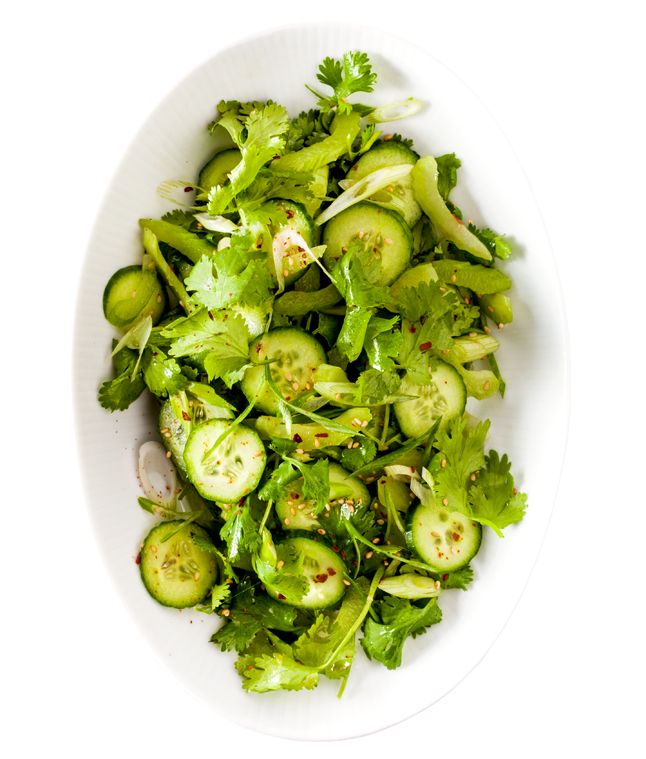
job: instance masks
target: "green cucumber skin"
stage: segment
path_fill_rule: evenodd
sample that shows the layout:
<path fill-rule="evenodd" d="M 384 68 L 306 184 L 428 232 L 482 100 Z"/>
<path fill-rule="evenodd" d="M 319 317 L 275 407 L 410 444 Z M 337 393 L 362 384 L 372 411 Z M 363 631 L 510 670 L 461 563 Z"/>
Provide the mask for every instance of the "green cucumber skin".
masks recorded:
<path fill-rule="evenodd" d="M 142 269 L 141 265 L 131 265 L 120 269 L 113 273 L 106 285 L 103 292 L 102 301 L 103 312 L 106 319 L 112 326 L 125 332 L 144 316 L 150 315 L 155 325 L 162 316 L 166 307 L 166 299 L 163 287 L 154 271 Z M 151 291 L 143 304 L 130 319 L 119 319 L 115 312 L 119 305 L 113 301 L 117 296 L 117 289 L 123 286 L 123 281 L 127 276 L 140 280 L 140 286 L 145 283 Z M 127 293 L 125 298 L 118 300 L 129 305 L 133 302 L 131 294 Z"/>
<path fill-rule="evenodd" d="M 283 355 L 293 341 L 301 346 L 300 350 L 311 350 L 310 363 L 305 362 L 292 368 L 283 368 L 273 363 L 270 370 L 272 377 L 287 401 L 291 402 L 297 400 L 300 396 L 308 392 L 307 382 L 313 386 L 316 367 L 326 362 L 326 354 L 321 344 L 306 331 L 296 327 L 278 327 L 255 339 L 250 345 L 250 361 L 255 364 L 276 355 L 280 351 Z M 265 366 L 251 366 L 246 372 L 240 384 L 241 390 L 250 402 L 255 396 L 257 410 L 273 415 L 278 412 L 278 401 L 271 388 L 265 387 L 256 395 L 264 377 Z M 290 373 L 294 379 L 298 372 L 299 379 L 288 380 L 286 375 Z M 296 383 L 300 386 L 295 389 L 291 383 Z M 265 359 L 260 355 L 264 353 Z"/>
<path fill-rule="evenodd" d="M 466 566 L 478 552 L 482 543 L 482 528 L 480 524 L 472 521 L 466 516 L 457 512 L 449 512 L 441 506 L 428 506 L 421 503 L 409 511 L 406 527 L 406 542 L 408 546 L 419 558 L 436 572 L 451 572 Z M 426 550 L 426 543 L 418 533 L 420 526 L 416 530 L 415 521 L 424 516 L 429 517 L 431 510 L 447 513 L 449 522 L 452 518 L 466 523 L 469 531 L 473 530 L 471 546 L 459 559 L 456 554 L 449 555 L 443 552 L 448 558 L 443 562 L 441 556 L 433 556 L 432 549 Z M 457 552 L 463 549 L 455 547 L 460 545 L 460 541 L 456 541 L 452 546 Z M 428 541 L 439 539 L 429 534 Z M 423 516 L 420 511 L 428 510 L 429 514 Z"/>
<path fill-rule="evenodd" d="M 140 553 L 140 575 L 145 588 L 153 599 L 162 605 L 174 608 L 190 608 L 203 600 L 217 579 L 217 564 L 215 556 L 209 554 L 194 544 L 189 543 L 189 551 L 185 553 L 180 549 L 177 554 L 169 557 L 172 561 L 177 561 L 177 566 L 186 566 L 182 561 L 182 554 L 193 560 L 197 566 L 192 577 L 178 572 L 185 593 L 179 592 L 170 578 L 167 585 L 160 576 L 162 566 L 157 567 L 160 556 L 174 546 L 174 540 L 184 537 L 181 533 L 187 532 L 185 543 L 190 540 L 190 536 L 194 535 L 210 541 L 208 533 L 199 525 L 186 523 L 180 520 L 174 520 L 155 525 L 145 538 Z M 162 543 L 162 538 L 184 524 L 177 536 Z M 174 567 L 170 566 L 166 571 L 173 571 Z M 192 582 L 193 587 L 185 585 Z"/>
<path fill-rule="evenodd" d="M 375 244 L 379 252 L 368 253 L 373 259 L 368 267 L 364 264 L 365 273 L 373 285 L 390 285 L 409 267 L 412 254 L 412 232 L 402 217 L 396 212 L 367 201 L 363 201 L 348 208 L 332 218 L 324 225 L 323 242 L 327 247 L 323 255 L 323 260 L 326 266 L 333 268 L 354 239 L 365 240 L 367 249 L 371 246 L 370 239 L 373 234 L 377 237 Z"/>

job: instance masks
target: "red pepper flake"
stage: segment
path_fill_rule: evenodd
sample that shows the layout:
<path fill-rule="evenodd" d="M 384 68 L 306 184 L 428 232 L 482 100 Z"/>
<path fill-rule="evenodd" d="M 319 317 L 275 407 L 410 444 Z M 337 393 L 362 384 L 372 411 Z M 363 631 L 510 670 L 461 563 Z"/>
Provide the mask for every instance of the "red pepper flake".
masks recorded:
<path fill-rule="evenodd" d="M 409 328 L 409 332 L 414 334 L 417 331 L 415 326 L 413 325 L 412 324 Z"/>
<path fill-rule="evenodd" d="M 277 599 L 280 600 L 286 600 L 286 596 L 281 593 L 278 593 L 277 595 Z"/>
<path fill-rule="evenodd" d="M 135 559 L 135 563 L 138 565 L 141 564 L 142 557 L 141 556 L 141 552 L 140 552 L 136 555 Z"/>
<path fill-rule="evenodd" d="M 323 433 L 315 433 L 315 438 L 328 438 L 329 436 L 330 435 L 326 432 L 321 432 Z"/>
<path fill-rule="evenodd" d="M 347 557 L 346 553 L 342 551 L 340 554 L 341 557 L 343 561 L 346 561 Z"/>
<path fill-rule="evenodd" d="M 191 192 L 193 189 L 193 187 L 189 186 L 185 186 L 184 188 L 184 192 Z"/>
<path fill-rule="evenodd" d="M 183 420 L 188 422 L 191 418 L 189 414 L 186 411 L 182 410 L 182 416 Z"/>
<path fill-rule="evenodd" d="M 444 574 L 443 576 L 442 574 L 442 581 L 445 582 L 446 582 L 448 578 L 448 574 Z"/>
<path fill-rule="evenodd" d="M 261 342 L 260 342 L 256 345 L 255 349 L 257 354 L 259 354 L 262 350 L 263 347 Z"/>
<path fill-rule="evenodd" d="M 425 351 L 431 349 L 432 347 L 432 342 L 428 341 L 428 342 L 421 343 L 419 347 L 421 351 Z"/>
<path fill-rule="evenodd" d="M 297 433 L 296 432 L 293 436 L 293 441 L 297 443 L 299 443 L 303 442 L 303 440 L 301 436 Z"/>
<path fill-rule="evenodd" d="M 313 579 L 317 583 L 323 583 L 327 581 L 328 577 L 328 575 L 324 573 L 322 573 L 315 575 Z"/>
<path fill-rule="evenodd" d="M 338 546 L 334 545 L 331 546 L 332 550 L 336 553 L 338 553 L 340 549 L 339 548 Z"/>
<path fill-rule="evenodd" d="M 294 217 L 295 215 L 295 211 L 291 209 L 287 209 L 286 212 L 287 218 L 290 219 Z"/>
<path fill-rule="evenodd" d="M 330 576 L 334 576 L 337 574 L 335 569 L 331 567 L 328 567 L 327 570 L 328 575 Z"/>

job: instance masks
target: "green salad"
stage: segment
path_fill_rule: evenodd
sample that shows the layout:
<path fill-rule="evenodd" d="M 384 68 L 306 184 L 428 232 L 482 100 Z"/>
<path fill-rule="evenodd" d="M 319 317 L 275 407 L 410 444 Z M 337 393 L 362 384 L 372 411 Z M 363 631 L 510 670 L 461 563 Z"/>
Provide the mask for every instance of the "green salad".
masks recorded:
<path fill-rule="evenodd" d="M 209 130 L 218 146 L 192 181 L 165 181 L 158 190 L 177 205 L 160 219 L 141 218 L 142 260 L 113 274 L 102 297 L 105 317 L 121 334 L 113 343 L 114 377 L 100 385 L 98 400 L 108 411 L 124 410 L 147 390 L 159 407 L 159 440 L 142 446 L 138 471 L 145 493 L 138 504 L 156 519 L 137 556 L 142 583 L 155 601 L 175 609 L 191 607 L 220 618 L 211 640 L 221 650 L 237 652 L 235 666 L 247 691 L 314 689 L 322 677 L 337 679 L 342 693 L 359 646 L 371 660 L 392 670 L 403 662 L 406 641 L 441 621 L 441 594 L 467 590 L 474 577 L 473 562 L 481 545 L 524 517 L 527 496 L 516 489 L 508 457 L 485 447 L 490 423 L 470 413 L 481 399 L 506 391 L 496 360 L 499 330 L 511 321 L 510 280 L 495 264 L 512 253 L 506 238 L 465 218 L 451 198 L 461 163 L 455 154 L 424 155 L 408 138 L 382 130 L 378 125 L 416 114 L 424 105 L 413 97 L 378 107 L 354 103 L 356 93 L 372 93 L 377 77 L 365 52 L 347 52 L 340 60 L 326 58 L 319 68 L 315 107 L 292 118 L 277 102 L 221 101 Z"/>

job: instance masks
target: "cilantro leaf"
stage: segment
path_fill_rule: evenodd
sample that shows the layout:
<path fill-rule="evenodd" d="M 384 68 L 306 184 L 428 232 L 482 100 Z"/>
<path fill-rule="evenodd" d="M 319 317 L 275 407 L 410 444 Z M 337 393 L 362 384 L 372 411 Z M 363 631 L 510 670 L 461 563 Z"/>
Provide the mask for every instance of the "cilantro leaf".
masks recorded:
<path fill-rule="evenodd" d="M 485 467 L 481 470 L 476 483 L 470 488 L 469 496 L 473 518 L 480 523 L 492 527 L 500 537 L 503 529 L 511 524 L 521 521 L 527 507 L 527 494 L 517 492 L 514 486 L 514 479 L 510 472 L 511 464 L 506 454 L 501 458 L 495 450 L 491 450 L 485 459 Z"/>
<path fill-rule="evenodd" d="M 479 228 L 472 223 L 468 223 L 468 229 L 488 248 L 492 255 L 500 259 L 508 259 L 512 253 L 512 245 L 504 236 L 499 234 L 488 228 Z"/>
<path fill-rule="evenodd" d="M 264 654 L 253 657 L 244 657 L 239 670 L 243 678 L 243 688 L 248 691 L 261 693 L 278 690 L 293 690 L 312 689 L 317 686 L 319 678 L 317 670 L 299 663 L 287 654 L 276 651 L 271 654 Z"/>
<path fill-rule="evenodd" d="M 396 372 L 392 371 L 380 371 L 376 369 L 368 369 L 360 374 L 355 384 L 357 389 L 357 403 L 368 403 L 372 405 L 378 404 L 386 399 L 396 393 L 400 386 L 401 382 L 400 378 Z"/>
<path fill-rule="evenodd" d="M 116 376 L 112 379 L 104 382 L 101 386 L 98 393 L 98 400 L 103 407 L 111 411 L 126 409 L 139 397 L 145 388 L 145 384 L 140 371 L 135 371 L 138 361 L 138 353 L 132 349 L 123 348 L 114 356 L 113 360 Z"/>
<path fill-rule="evenodd" d="M 224 651 L 234 650 L 241 652 L 247 650 L 261 630 L 268 629 L 290 632 L 294 632 L 300 629 L 297 623 L 297 610 L 292 606 L 276 601 L 265 594 L 254 594 L 247 582 L 241 584 L 241 589 L 233 597 L 233 604 L 230 608 L 230 613 L 225 622 L 214 634 L 210 640 L 217 645 Z"/>
<path fill-rule="evenodd" d="M 349 305 L 370 308 L 389 305 L 393 302 L 389 288 L 378 284 L 379 271 L 370 266 L 369 241 L 354 239 L 350 244 L 348 249 L 331 272 L 331 277 L 334 284 Z"/>
<path fill-rule="evenodd" d="M 485 463 L 484 442 L 490 426 L 489 420 L 480 422 L 474 427 L 469 427 L 464 417 L 460 417 L 451 421 L 447 427 L 438 431 L 435 444 L 441 454 L 440 458 L 447 463 L 435 473 L 435 491 L 439 499 L 444 502 L 448 510 L 461 512 L 471 516 L 468 500 L 468 488 L 471 483 L 470 475 L 483 467 Z"/>
<path fill-rule="evenodd" d="M 350 449 L 343 447 L 341 454 L 341 464 L 346 470 L 353 471 L 374 460 L 377 452 L 377 447 L 374 441 L 366 437 L 359 439 L 359 447 Z"/>
<path fill-rule="evenodd" d="M 195 266 L 185 281 L 187 290 L 193 291 L 192 300 L 198 305 L 211 309 L 220 309 L 228 307 L 232 302 L 241 305 L 260 305 L 271 297 L 273 282 L 265 260 L 252 259 L 240 273 L 229 273 L 218 266 L 217 258 L 204 256 Z"/>
<path fill-rule="evenodd" d="M 457 184 L 457 171 L 461 165 L 461 160 L 453 153 L 440 156 L 436 158 L 438 173 L 437 183 L 440 194 L 446 202 L 448 199 L 450 192 Z"/>
<path fill-rule="evenodd" d="M 210 191 L 207 206 L 208 213 L 213 216 L 223 214 L 237 195 L 251 185 L 262 167 L 276 156 L 282 154 L 285 144 L 285 137 L 289 124 L 287 112 L 282 106 L 271 103 L 251 110 L 242 123 L 240 119 L 240 112 L 231 110 L 225 112 L 217 123 L 226 130 L 241 152 L 241 161 L 229 172 L 229 182 L 222 186 L 215 186 Z"/>
<path fill-rule="evenodd" d="M 175 357 L 202 355 L 209 380 L 221 377 L 230 384 L 240 378 L 248 363 L 248 349 L 249 335 L 243 319 L 226 311 L 211 312 L 205 309 L 199 309 L 190 316 L 176 320 L 162 330 L 162 336 L 172 338 L 170 354 Z"/>
<path fill-rule="evenodd" d="M 368 325 L 365 336 L 364 345 L 371 367 L 382 372 L 387 372 L 395 369 L 395 363 L 393 359 L 399 356 L 402 346 L 402 336 L 401 331 L 395 328 L 400 318 L 396 317 L 389 319 L 373 316 Z"/>
<path fill-rule="evenodd" d="M 363 647 L 369 658 L 380 662 L 390 669 L 394 669 L 401 665 L 404 641 L 410 636 L 415 637 L 425 632 L 427 627 L 440 622 L 442 617 L 441 610 L 437 604 L 436 599 L 432 599 L 423 607 L 414 606 L 409 600 L 392 597 L 388 597 L 379 604 L 382 623 L 378 623 L 372 618 L 368 618 L 364 627 L 364 635 L 361 641 Z"/>
<path fill-rule="evenodd" d="M 142 364 L 143 368 L 143 378 L 150 391 L 155 395 L 162 398 L 172 395 L 186 388 L 188 381 L 182 372 L 180 365 L 174 358 L 169 358 L 159 347 L 147 347 L 144 355 Z"/>
<path fill-rule="evenodd" d="M 314 502 L 315 509 L 314 513 L 318 514 L 324 509 L 330 498 L 329 460 L 325 459 L 319 459 L 316 463 L 311 465 L 301 464 L 299 467 L 304 479 L 303 486 L 303 494 L 305 498 Z"/>
<path fill-rule="evenodd" d="M 324 114 L 319 110 L 304 111 L 290 121 L 289 127 L 286 138 L 286 144 L 285 148 L 286 152 L 294 152 L 303 148 L 321 141 L 327 137 L 329 133 L 329 114 Z"/>
<path fill-rule="evenodd" d="M 226 520 L 220 532 L 220 536 L 228 545 L 228 558 L 233 561 L 245 553 L 252 553 L 259 549 L 262 543 L 257 524 L 251 513 L 249 502 L 245 501 L 241 506 L 232 507 L 226 514 Z"/>
<path fill-rule="evenodd" d="M 320 65 L 317 75 L 319 82 L 330 87 L 333 91 L 333 95 L 329 96 L 323 95 L 309 86 L 307 87 L 318 99 L 318 107 L 324 112 L 335 108 L 340 112 L 349 112 L 356 109 L 361 115 L 365 115 L 374 109 L 363 106 L 349 104 L 345 101 L 350 95 L 359 92 L 372 92 L 377 76 L 373 71 L 367 54 L 359 51 L 352 51 L 344 54 L 342 59 L 335 59 L 327 56 Z"/>
<path fill-rule="evenodd" d="M 299 478 L 299 471 L 293 465 L 292 460 L 285 460 L 274 470 L 269 478 L 259 490 L 258 495 L 261 500 L 278 500 L 284 495 L 290 483 Z"/>
<path fill-rule="evenodd" d="M 448 589 L 454 589 L 467 590 L 470 584 L 473 580 L 474 574 L 473 570 L 469 564 L 459 569 L 444 575 L 441 578 L 443 588 Z"/>

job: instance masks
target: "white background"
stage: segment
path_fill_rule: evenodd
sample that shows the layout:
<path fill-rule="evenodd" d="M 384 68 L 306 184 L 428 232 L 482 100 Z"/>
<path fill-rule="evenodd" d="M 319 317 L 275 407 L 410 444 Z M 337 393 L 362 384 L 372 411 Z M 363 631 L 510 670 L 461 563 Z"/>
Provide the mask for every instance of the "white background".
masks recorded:
<path fill-rule="evenodd" d="M 497 757 L 644 756 L 643 734 L 646 628 L 643 621 L 646 530 L 644 486 L 644 329 L 646 121 L 642 112 L 646 59 L 637 2 L 426 2 L 324 2 L 113 2 L 107 3 L 22 3 L 4 7 L 0 41 L 1 77 L 1 306 L 3 441 L 4 518 L 0 558 L 3 611 L 0 683 L 0 752 L 7 757 L 207 756 L 227 752 L 281 757 L 404 753 L 465 757 L 491 750 Z M 509 138 L 531 182 L 557 257 L 569 321 L 572 388 L 570 436 L 562 483 L 543 550 L 518 609 L 489 654 L 465 681 L 431 710 L 379 734 L 334 745 L 293 743 L 244 731 L 220 719 L 179 684 L 147 646 L 122 607 L 96 551 L 77 471 L 71 396 L 72 329 L 77 282 L 84 251 L 103 192 L 131 137 L 163 95 L 195 66 L 231 41 L 283 23 L 328 20 L 378 25 L 422 45 L 469 84 L 487 104 Z"/>

